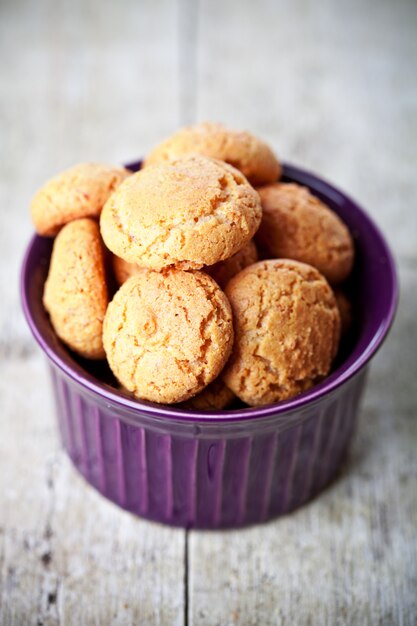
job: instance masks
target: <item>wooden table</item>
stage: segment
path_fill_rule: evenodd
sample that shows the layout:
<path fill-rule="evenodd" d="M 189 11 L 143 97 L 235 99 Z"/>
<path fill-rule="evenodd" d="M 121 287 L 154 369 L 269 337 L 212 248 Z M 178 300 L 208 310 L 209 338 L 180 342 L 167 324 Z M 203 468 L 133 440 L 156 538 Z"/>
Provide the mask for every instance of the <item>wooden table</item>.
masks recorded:
<path fill-rule="evenodd" d="M 75 0 L 71 2 L 11 0 L 0 5 L 2 164 L 0 175 L 1 316 L 0 321 L 0 623 L 8 625 L 154 624 L 251 625 L 415 625 L 417 621 L 417 482 L 416 360 L 417 304 L 416 208 L 417 186 L 417 4 L 413 1 L 288 2 L 204 0 L 98 2 Z M 341 478 L 318 499 L 289 517 L 237 532 L 187 532 L 142 521 L 118 509 L 89 488 L 72 468 L 58 443 L 45 363 L 21 316 L 17 283 L 23 249 L 32 231 L 27 208 L 34 190 L 50 175 L 83 159 L 121 162 L 139 157 L 181 123 L 209 118 L 254 131 L 268 140 L 283 158 L 316 171 L 351 193 L 374 216 L 396 251 L 402 292 L 395 328 L 374 362 L 352 452 Z"/>

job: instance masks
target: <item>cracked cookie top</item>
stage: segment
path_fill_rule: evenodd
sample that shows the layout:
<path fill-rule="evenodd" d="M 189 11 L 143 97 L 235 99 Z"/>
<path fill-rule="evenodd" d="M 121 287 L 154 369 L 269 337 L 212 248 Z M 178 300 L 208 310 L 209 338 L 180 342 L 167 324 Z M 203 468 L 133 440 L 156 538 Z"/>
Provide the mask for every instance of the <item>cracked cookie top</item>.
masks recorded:
<path fill-rule="evenodd" d="M 354 251 L 352 239 L 348 229 L 339 217 L 326 205 L 317 198 L 305 187 L 292 183 L 275 183 L 258 189 L 263 209 L 262 221 L 256 236 L 257 242 L 267 257 L 277 257 L 294 259 L 314 266 L 333 284 L 343 281 L 350 273 L 353 265 Z"/>
<path fill-rule="evenodd" d="M 110 195 L 125 178 L 130 175 L 129 171 L 123 168 L 96 163 L 82 163 L 69 168 L 48 181 L 35 195 L 31 204 L 32 219 L 38 234 L 45 236 L 55 236 L 63 225 L 75 219 L 86 217 L 98 217 L 105 203 Z"/>
<path fill-rule="evenodd" d="M 278 259 L 258 262 L 244 269 L 229 282 L 225 291 L 232 307 L 235 336 L 233 351 L 222 377 L 229 388 L 242 400 L 252 406 L 271 403 L 290 398 L 310 388 L 328 374 L 339 344 L 340 330 L 340 316 L 333 292 L 325 279 L 318 270 L 308 265 L 287 259 Z"/>
<path fill-rule="evenodd" d="M 72 221 L 61 229 L 54 243 L 48 276 L 44 288 L 43 303 L 50 316 L 51 322 L 57 335 L 74 351 L 86 358 L 100 359 L 105 357 L 102 339 L 103 321 L 108 301 L 103 248 L 97 221 L 87 218 Z"/>
<path fill-rule="evenodd" d="M 282 170 L 280 163 L 268 145 L 247 131 L 232 130 L 221 125 L 211 122 L 205 122 L 182 128 L 153 149 L 145 160 L 144 167 L 193 153 L 200 154 L 229 163 L 241 171 L 252 185 L 263 185 L 274 182 L 280 178 Z"/>
<path fill-rule="evenodd" d="M 260 223 L 261 211 L 259 196 L 239 171 L 223 162 L 196 155 L 148 167 L 127 178 L 106 203 L 101 216 L 101 232 L 107 247 L 114 253 L 130 263 L 135 263 L 140 266 L 158 270 L 171 266 L 183 269 L 198 269 L 230 257 L 252 238 Z"/>
<path fill-rule="evenodd" d="M 187 272 L 170 268 L 161 273 L 146 269 L 142 269 L 123 284 L 108 307 L 104 322 L 103 335 L 104 346 L 110 367 L 121 384 L 138 398 L 161 403 L 174 403 L 186 400 L 194 396 L 217 377 L 229 357 L 233 341 L 233 330 L 231 310 L 227 298 L 213 279 L 203 272 Z"/>
<path fill-rule="evenodd" d="M 244 131 L 238 131 L 225 128 L 222 124 L 206 122 L 183 128 L 154 148 L 145 160 L 144 167 L 192 153 L 199 154 L 218 159 L 231 164 L 243 173 L 252 185 L 263 185 L 277 180 L 281 175 L 281 166 L 270 147 L 251 133 Z"/>

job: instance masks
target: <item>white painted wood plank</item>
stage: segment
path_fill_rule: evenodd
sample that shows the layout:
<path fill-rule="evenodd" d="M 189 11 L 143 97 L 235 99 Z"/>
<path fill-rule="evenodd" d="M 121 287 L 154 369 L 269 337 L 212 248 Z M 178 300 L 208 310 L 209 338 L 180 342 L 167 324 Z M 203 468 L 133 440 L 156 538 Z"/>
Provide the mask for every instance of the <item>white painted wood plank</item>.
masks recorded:
<path fill-rule="evenodd" d="M 198 120 L 217 120 L 258 133 L 271 143 L 282 158 L 313 170 L 345 189 L 373 214 L 399 252 L 416 258 L 417 213 L 409 208 L 410 198 L 414 198 L 417 155 L 417 84 L 415 78 L 417 71 L 417 5 L 413 0 L 368 2 L 353 0 L 343 3 L 325 0 L 318 4 L 305 0 L 290 2 L 270 0 L 243 0 L 237 4 L 230 0 L 201 0 L 200 29 L 198 55 L 199 66 L 197 108 Z"/>
<path fill-rule="evenodd" d="M 32 231 L 28 210 L 30 198 L 47 177 L 75 162 L 86 160 L 118 162 L 141 157 L 160 136 L 168 133 L 178 124 L 179 110 L 177 58 L 178 30 L 176 5 L 166 0 L 159 2 L 85 2 L 57 3 L 50 0 L 2 3 L 0 19 L 0 50 L 1 54 L 0 111 L 3 159 L 0 175 L 0 371 L 0 624 L 14 625 L 29 624 L 156 624 L 164 626 L 183 623 L 184 532 L 141 521 L 105 501 L 80 479 L 59 448 L 45 364 L 22 318 L 18 294 L 18 276 L 24 248 Z"/>
<path fill-rule="evenodd" d="M 416 419 L 417 407 L 417 307 L 417 262 L 404 260 L 399 265 L 400 300 L 395 323 L 385 344 L 372 362 L 370 378 L 370 390 L 367 396 L 367 402 L 370 409 L 377 414 L 380 408 L 394 415 L 413 415 Z"/>
<path fill-rule="evenodd" d="M 178 11 L 179 39 L 179 80 L 180 102 L 180 126 L 195 123 L 197 110 L 198 58 L 197 60 L 198 41 L 200 32 L 199 21 L 200 6 L 198 1 L 193 0 L 177 0 Z"/>

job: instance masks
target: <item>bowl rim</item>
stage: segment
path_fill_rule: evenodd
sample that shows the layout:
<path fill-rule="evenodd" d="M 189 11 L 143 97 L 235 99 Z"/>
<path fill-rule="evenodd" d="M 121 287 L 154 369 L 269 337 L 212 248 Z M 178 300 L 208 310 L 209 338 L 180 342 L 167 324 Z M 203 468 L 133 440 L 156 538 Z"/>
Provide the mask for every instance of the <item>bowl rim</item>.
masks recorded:
<path fill-rule="evenodd" d="M 330 196 L 335 194 L 351 205 L 362 220 L 366 222 L 383 249 L 387 262 L 386 267 L 391 277 L 392 289 L 390 294 L 389 305 L 381 318 L 380 326 L 355 360 L 349 357 L 333 372 L 321 382 L 309 390 L 293 398 L 268 405 L 225 411 L 219 410 L 207 412 L 175 408 L 175 405 L 170 406 L 133 399 L 102 382 L 95 380 L 93 376 L 87 372 L 83 375 L 74 370 L 72 365 L 59 356 L 45 338 L 31 315 L 29 299 L 25 287 L 26 277 L 29 270 L 29 260 L 33 246 L 39 236 L 34 233 L 27 247 L 21 269 L 20 282 L 21 301 L 24 314 L 32 334 L 51 362 L 76 383 L 92 394 L 100 396 L 102 400 L 129 412 L 129 420 L 134 419 L 134 415 L 162 418 L 184 423 L 231 423 L 252 421 L 270 417 L 281 417 L 287 413 L 293 413 L 313 404 L 332 393 L 362 370 L 379 349 L 386 337 L 392 325 L 398 304 L 399 291 L 397 274 L 394 259 L 388 244 L 380 229 L 373 220 L 351 197 L 311 171 L 283 162 L 283 176 L 311 188 L 315 192 Z M 138 168 L 141 162 L 137 161 L 126 167 L 133 170 Z"/>

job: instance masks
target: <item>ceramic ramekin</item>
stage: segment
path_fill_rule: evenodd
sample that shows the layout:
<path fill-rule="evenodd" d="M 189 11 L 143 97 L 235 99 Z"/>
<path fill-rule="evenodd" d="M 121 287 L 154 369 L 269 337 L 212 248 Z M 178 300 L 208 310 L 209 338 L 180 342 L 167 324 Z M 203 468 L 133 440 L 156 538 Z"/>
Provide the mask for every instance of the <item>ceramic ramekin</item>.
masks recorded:
<path fill-rule="evenodd" d="M 334 371 L 321 384 L 291 400 L 264 407 L 206 413 L 200 413 L 133 400 L 105 382 L 104 366 L 78 361 L 56 338 L 42 304 L 42 293 L 53 241 L 35 235 L 30 243 L 23 264 L 21 283 L 23 309 L 32 333 L 48 359 L 56 403 L 56 411 L 63 445 L 76 467 L 90 484 L 111 501 L 140 516 L 168 524 L 192 528 L 227 528 L 261 522 L 290 511 L 308 501 L 331 481 L 345 456 L 353 431 L 369 362 L 385 338 L 393 320 L 398 296 L 397 279 L 392 255 L 380 231 L 362 209 L 346 195 L 316 176 L 288 164 L 284 169 L 285 180 L 305 185 L 339 214 L 348 226 L 355 240 L 356 254 L 355 268 L 349 282 L 354 301 L 355 328 Z"/>

